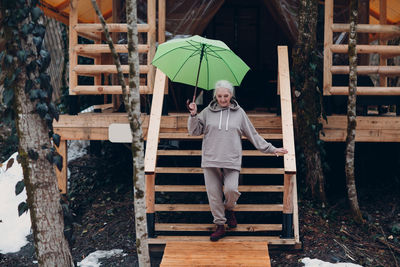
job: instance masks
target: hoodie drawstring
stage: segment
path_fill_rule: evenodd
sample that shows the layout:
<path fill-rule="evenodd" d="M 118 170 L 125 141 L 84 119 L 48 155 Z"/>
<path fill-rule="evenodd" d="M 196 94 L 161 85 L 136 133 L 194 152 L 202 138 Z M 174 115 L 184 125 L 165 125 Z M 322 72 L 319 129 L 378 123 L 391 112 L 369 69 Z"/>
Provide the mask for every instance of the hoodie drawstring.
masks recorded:
<path fill-rule="evenodd" d="M 226 121 L 226 126 L 225 130 L 228 131 L 229 121 L 230 110 L 228 107 L 227 111 L 228 113 Z M 218 129 L 221 130 L 222 128 L 222 114 L 223 110 L 221 108 L 220 114 L 219 125 Z"/>
<path fill-rule="evenodd" d="M 218 129 L 221 130 L 222 118 L 222 110 L 221 108 L 220 115 L 219 125 Z"/>
<path fill-rule="evenodd" d="M 228 131 L 229 119 L 230 112 L 230 108 L 228 108 L 228 113 L 226 123 L 226 131 Z"/>

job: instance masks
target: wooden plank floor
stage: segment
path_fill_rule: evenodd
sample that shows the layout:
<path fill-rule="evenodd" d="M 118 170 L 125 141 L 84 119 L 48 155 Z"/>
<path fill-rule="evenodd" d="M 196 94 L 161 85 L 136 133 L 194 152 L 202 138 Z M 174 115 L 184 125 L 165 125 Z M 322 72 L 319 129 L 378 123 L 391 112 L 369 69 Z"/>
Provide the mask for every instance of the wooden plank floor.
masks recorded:
<path fill-rule="evenodd" d="M 167 242 L 160 267 L 227 267 L 255 267 L 260 266 L 267 267 L 271 266 L 268 250 L 268 242 L 224 242 L 222 239 L 217 242 L 205 241 L 193 242 L 175 241 L 171 242 Z"/>

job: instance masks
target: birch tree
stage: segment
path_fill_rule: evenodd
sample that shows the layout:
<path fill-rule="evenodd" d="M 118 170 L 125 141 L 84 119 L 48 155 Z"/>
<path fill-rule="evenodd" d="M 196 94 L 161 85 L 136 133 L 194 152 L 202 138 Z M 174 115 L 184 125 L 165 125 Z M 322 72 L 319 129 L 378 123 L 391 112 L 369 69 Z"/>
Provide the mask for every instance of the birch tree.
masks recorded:
<path fill-rule="evenodd" d="M 140 115 L 139 69 L 138 44 L 137 15 L 137 5 L 136 0 L 126 0 L 126 12 L 128 32 L 128 53 L 129 75 L 129 90 L 127 90 L 119 58 L 114 46 L 105 21 L 95 0 L 91 0 L 94 8 L 101 22 L 106 39 L 112 53 L 113 57 L 118 73 L 118 80 L 121 85 L 125 107 L 128 115 L 132 136 L 132 143 L 131 147 L 133 160 L 133 174 L 134 196 L 135 223 L 136 237 L 136 244 L 139 266 L 145 267 L 150 266 L 150 260 L 148 248 L 145 197 L 144 151 L 143 134 L 141 126 Z"/>
<path fill-rule="evenodd" d="M 347 135 L 346 140 L 345 163 L 346 183 L 349 202 L 353 217 L 354 220 L 358 223 L 362 223 L 363 220 L 361 212 L 359 208 L 355 180 L 355 166 L 354 162 L 355 158 L 355 145 L 356 123 L 356 102 L 357 80 L 357 54 L 356 50 L 357 36 L 358 4 L 358 0 L 350 0 L 350 30 L 348 47 L 349 65 L 350 70 L 349 77 L 348 106 L 347 104 Z"/>
<path fill-rule="evenodd" d="M 6 40 L 5 49 L 1 53 L 1 82 L 4 86 L 5 103 L 14 110 L 19 142 L 19 160 L 23 169 L 24 182 L 27 194 L 27 203 L 21 203 L 19 207 L 20 212 L 29 207 L 36 253 L 39 266 L 48 267 L 61 266 L 65 267 L 74 266 L 68 244 L 64 236 L 64 225 L 58 187 L 53 162 L 57 163 L 60 169 L 62 162 L 60 156 L 54 152 L 49 136 L 53 136 L 54 142 L 59 144 L 59 136 L 52 134 L 52 124 L 53 118 L 58 119 L 58 112 L 55 106 L 51 101 L 52 91 L 50 83 L 50 77 L 45 71 L 50 63 L 50 54 L 42 48 L 45 31 L 43 23 L 43 13 L 37 5 L 37 1 L 29 0 L 16 1 L 0 0 L 1 18 L 1 37 Z M 16 186 L 18 192 L 22 191 L 21 186 Z"/>
<path fill-rule="evenodd" d="M 295 92 L 295 106 L 297 125 L 297 131 L 298 143 L 301 149 L 301 154 L 306 168 L 306 181 L 311 191 L 313 198 L 319 200 L 324 206 L 326 201 L 325 190 L 325 183 L 321 159 L 321 147 L 322 143 L 319 139 L 319 133 L 322 127 L 320 122 L 321 108 L 321 93 L 317 85 L 318 80 L 316 78 L 317 60 L 318 58 L 315 52 L 317 43 L 316 36 L 316 30 L 318 15 L 318 1 L 310 0 L 299 0 L 298 28 L 299 32 L 297 42 L 293 51 L 293 60 L 292 75 Z"/>

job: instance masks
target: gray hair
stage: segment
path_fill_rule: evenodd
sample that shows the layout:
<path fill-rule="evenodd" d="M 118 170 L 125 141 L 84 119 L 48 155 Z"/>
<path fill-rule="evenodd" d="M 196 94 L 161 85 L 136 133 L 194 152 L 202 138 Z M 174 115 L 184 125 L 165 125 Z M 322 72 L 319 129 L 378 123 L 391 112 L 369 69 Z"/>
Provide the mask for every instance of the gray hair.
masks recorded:
<path fill-rule="evenodd" d="M 233 97 L 234 95 L 234 88 L 231 82 L 230 82 L 226 80 L 220 80 L 218 81 L 217 81 L 214 88 L 215 88 L 214 93 L 214 97 L 216 94 L 216 92 L 218 88 L 227 88 L 230 92 Z"/>

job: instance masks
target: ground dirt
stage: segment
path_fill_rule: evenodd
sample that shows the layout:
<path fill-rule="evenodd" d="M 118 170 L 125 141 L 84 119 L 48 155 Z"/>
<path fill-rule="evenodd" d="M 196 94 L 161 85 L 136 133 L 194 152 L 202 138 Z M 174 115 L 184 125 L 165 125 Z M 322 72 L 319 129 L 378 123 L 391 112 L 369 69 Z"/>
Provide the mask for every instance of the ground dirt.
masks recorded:
<path fill-rule="evenodd" d="M 339 262 L 351 262 L 366 266 L 400 266 L 400 195 L 387 188 L 379 192 L 375 190 L 363 191 L 360 197 L 360 205 L 366 220 L 364 225 L 357 225 L 352 221 L 344 198 L 339 198 L 332 204 L 325 208 L 308 200 L 299 200 L 299 206 L 301 249 L 296 250 L 288 248 L 276 247 L 270 250 L 271 266 L 304 266 L 299 260 L 306 257 L 315 258 L 334 263 Z M 135 247 L 135 238 L 131 176 L 129 171 L 124 172 L 122 166 L 129 166 L 129 152 L 122 156 L 123 160 L 117 162 L 113 161 L 112 155 L 104 154 L 100 156 L 87 155 L 69 163 L 71 174 L 70 183 L 71 193 L 67 199 L 70 210 L 66 223 L 73 228 L 73 234 L 71 238 L 72 254 L 74 259 L 77 263 L 93 251 L 100 250 L 122 249 L 125 255 L 101 260 L 103 266 L 137 266 L 137 261 Z M 37 266 L 34 262 L 34 247 L 30 244 L 19 253 L 0 255 L 0 266 Z M 160 262 L 160 257 L 154 257 L 152 266 L 158 266 Z"/>

